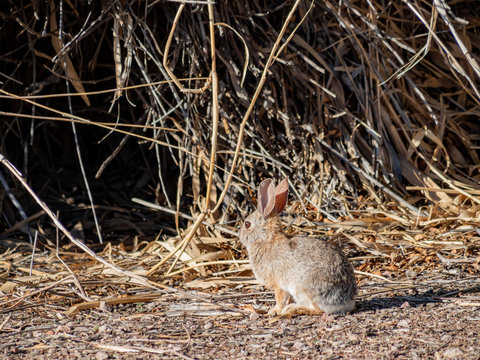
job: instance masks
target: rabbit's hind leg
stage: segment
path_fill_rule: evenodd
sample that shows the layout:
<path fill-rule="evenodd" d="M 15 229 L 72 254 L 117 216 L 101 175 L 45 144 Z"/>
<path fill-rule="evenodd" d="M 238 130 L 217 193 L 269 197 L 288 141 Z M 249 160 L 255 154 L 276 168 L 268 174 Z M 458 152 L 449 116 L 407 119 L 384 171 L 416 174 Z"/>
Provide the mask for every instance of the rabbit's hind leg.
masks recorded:
<path fill-rule="evenodd" d="M 314 315 L 324 313 L 313 300 L 310 296 L 306 296 L 301 300 L 304 300 L 300 303 L 291 303 L 284 307 L 280 315 L 282 316 L 305 315 Z"/>
<path fill-rule="evenodd" d="M 323 313 L 320 309 L 315 309 L 294 303 L 287 305 L 283 310 L 280 315 L 282 317 L 289 317 L 297 315 L 317 315 Z"/>

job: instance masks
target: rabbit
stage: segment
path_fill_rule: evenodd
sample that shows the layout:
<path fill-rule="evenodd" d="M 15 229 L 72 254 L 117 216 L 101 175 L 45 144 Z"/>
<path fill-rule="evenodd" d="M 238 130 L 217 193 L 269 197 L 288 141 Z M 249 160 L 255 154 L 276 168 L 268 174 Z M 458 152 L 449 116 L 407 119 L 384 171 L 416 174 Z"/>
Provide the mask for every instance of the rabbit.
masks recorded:
<path fill-rule="evenodd" d="M 285 207 L 288 195 L 288 180 L 286 177 L 276 188 L 272 179 L 263 180 L 258 188 L 257 209 L 246 218 L 241 228 L 239 238 L 242 244 L 246 247 L 248 255 L 255 277 L 268 288 L 274 290 L 276 305 L 267 314 L 272 315 L 289 315 L 301 313 L 316 314 L 323 312 L 329 314 L 352 312 L 355 308 L 355 299 L 357 292 L 356 282 L 352 265 L 339 248 L 321 239 L 308 238 L 303 236 L 288 236 L 284 233 L 279 214 Z"/>

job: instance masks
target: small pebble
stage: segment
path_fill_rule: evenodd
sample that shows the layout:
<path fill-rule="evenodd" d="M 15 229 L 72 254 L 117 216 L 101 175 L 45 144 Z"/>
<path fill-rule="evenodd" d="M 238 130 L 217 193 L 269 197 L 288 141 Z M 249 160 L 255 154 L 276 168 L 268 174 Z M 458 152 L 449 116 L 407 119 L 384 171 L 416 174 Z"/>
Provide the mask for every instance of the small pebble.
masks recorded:
<path fill-rule="evenodd" d="M 97 360 L 103 360 L 108 359 L 108 355 L 107 353 L 103 351 L 100 351 L 96 353 L 95 358 Z"/>
<path fill-rule="evenodd" d="M 409 328 L 409 324 L 407 320 L 403 319 L 405 320 L 401 320 L 397 323 L 397 327 L 400 328 Z"/>
<path fill-rule="evenodd" d="M 206 323 L 205 322 L 204 329 L 204 330 L 208 330 L 212 328 L 213 326 L 212 322 L 210 321 Z"/>
<path fill-rule="evenodd" d="M 459 348 L 455 348 L 455 347 L 453 348 L 449 348 L 444 351 L 443 352 L 443 358 L 448 359 L 459 359 L 463 357 L 463 353 Z"/>
<path fill-rule="evenodd" d="M 297 350 L 302 350 L 304 348 L 304 344 L 300 341 L 296 341 L 293 345 L 293 348 Z"/>
<path fill-rule="evenodd" d="M 409 308 L 410 306 L 409 302 L 407 301 L 406 301 L 399 307 L 402 309 Z"/>

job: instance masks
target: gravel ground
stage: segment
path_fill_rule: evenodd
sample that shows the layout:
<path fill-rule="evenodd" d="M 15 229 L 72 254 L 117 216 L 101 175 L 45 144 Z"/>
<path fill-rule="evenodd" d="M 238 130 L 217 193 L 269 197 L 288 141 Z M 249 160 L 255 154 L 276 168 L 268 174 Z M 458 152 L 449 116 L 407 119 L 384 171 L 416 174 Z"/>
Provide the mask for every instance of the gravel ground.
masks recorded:
<path fill-rule="evenodd" d="M 451 277 L 437 278 L 438 286 L 413 288 L 380 293 L 368 284 L 362 284 L 356 312 L 345 315 L 302 315 L 291 318 L 270 318 L 265 313 L 273 302 L 272 294 L 259 286 L 247 286 L 240 289 L 229 288 L 212 292 L 195 292 L 200 296 L 210 297 L 208 301 L 196 301 L 170 293 L 150 302 L 102 307 L 83 311 L 72 319 L 64 315 L 68 306 L 43 301 L 0 310 L 0 357 L 12 359 L 51 359 L 60 358 L 77 359 L 132 359 L 137 358 L 156 359 L 300 359 L 480 359 L 480 278 L 471 276 L 452 281 Z M 215 305 L 216 302 L 243 310 L 246 314 L 234 313 Z"/>

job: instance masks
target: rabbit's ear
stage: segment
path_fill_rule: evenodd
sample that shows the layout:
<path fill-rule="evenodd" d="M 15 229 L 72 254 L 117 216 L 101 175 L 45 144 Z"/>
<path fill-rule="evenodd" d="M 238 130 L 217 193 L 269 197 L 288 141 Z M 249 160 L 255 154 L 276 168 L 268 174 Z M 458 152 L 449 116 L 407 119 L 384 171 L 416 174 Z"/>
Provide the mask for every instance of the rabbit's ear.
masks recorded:
<path fill-rule="evenodd" d="M 286 178 L 280 182 L 275 189 L 275 198 L 276 196 L 275 204 L 275 208 L 278 213 L 280 213 L 285 207 L 287 202 L 288 196 L 288 178 Z"/>
<path fill-rule="evenodd" d="M 258 189 L 257 206 L 257 210 L 262 214 L 265 219 L 270 215 L 273 210 L 275 206 L 275 187 L 273 183 L 272 179 L 267 179 L 262 181 Z"/>

